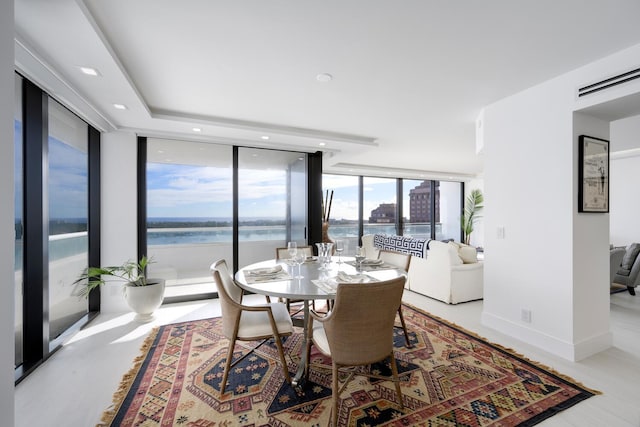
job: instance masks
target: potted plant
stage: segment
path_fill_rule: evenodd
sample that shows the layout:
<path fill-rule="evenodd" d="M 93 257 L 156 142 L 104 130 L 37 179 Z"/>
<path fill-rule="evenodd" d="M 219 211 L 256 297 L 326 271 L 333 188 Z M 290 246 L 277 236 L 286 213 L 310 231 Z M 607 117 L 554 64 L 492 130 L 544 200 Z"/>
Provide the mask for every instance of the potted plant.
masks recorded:
<path fill-rule="evenodd" d="M 478 189 L 473 189 L 469 194 L 466 199 L 462 221 L 462 227 L 464 239 L 464 243 L 468 245 L 470 244 L 470 236 L 474 229 L 474 224 L 476 220 L 480 218 L 479 213 L 483 207 L 483 193 Z"/>
<path fill-rule="evenodd" d="M 146 267 L 154 261 L 144 256 L 138 261 L 129 260 L 119 266 L 97 267 L 87 267 L 74 283 L 75 287 L 74 294 L 81 297 L 87 297 L 90 291 L 106 283 L 105 276 L 124 282 L 123 291 L 125 300 L 131 309 L 137 313 L 136 320 L 141 321 L 149 321 L 153 319 L 153 312 L 161 305 L 164 295 L 165 279 L 147 279 L 146 274 Z"/>

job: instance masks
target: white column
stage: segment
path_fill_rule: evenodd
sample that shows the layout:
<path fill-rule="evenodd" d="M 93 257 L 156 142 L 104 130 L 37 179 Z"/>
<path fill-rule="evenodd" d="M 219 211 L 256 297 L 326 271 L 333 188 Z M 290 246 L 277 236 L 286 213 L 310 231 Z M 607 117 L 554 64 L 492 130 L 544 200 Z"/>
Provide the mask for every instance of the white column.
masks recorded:
<path fill-rule="evenodd" d="M 14 365 L 15 361 L 14 344 L 15 340 L 14 327 L 14 243 L 15 239 L 14 218 L 14 133 L 13 129 L 14 107 L 14 1 L 0 2 L 0 149 L 3 153 L 0 157 L 0 284 L 0 341 L 4 343 L 0 351 L 0 411 L 3 425 L 14 426 Z"/>
<path fill-rule="evenodd" d="M 102 266 L 113 265 L 121 265 L 124 261 L 137 259 L 137 138 L 135 134 L 123 132 L 110 132 L 101 135 L 101 262 Z M 101 296 L 101 312 L 123 312 L 129 310 L 123 297 L 122 286 L 118 284 L 108 284 L 102 287 Z"/>

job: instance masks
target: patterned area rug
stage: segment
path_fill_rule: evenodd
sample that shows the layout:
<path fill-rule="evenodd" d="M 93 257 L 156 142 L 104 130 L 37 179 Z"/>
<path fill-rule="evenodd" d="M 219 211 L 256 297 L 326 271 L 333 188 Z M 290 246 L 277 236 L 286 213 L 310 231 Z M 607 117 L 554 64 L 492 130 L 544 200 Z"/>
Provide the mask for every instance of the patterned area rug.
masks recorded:
<path fill-rule="evenodd" d="M 404 306 L 403 311 L 413 345 L 412 349 L 406 349 L 402 330 L 397 330 L 395 345 L 405 407 L 400 409 L 393 382 L 356 376 L 342 393 L 338 416 L 340 426 L 488 426 L 528 426 L 533 425 L 597 393 L 561 375 L 522 358 L 471 333 L 412 307 Z M 285 382 L 274 343 L 270 341 L 233 368 L 224 395 L 219 392 L 228 341 L 221 335 L 221 317 L 161 326 L 150 334 L 133 369 L 126 375 L 114 397 L 114 404 L 103 415 L 103 425 L 122 426 L 179 426 L 202 427 L 238 426 L 325 426 L 329 424 L 331 405 L 331 361 L 318 353 L 312 353 L 312 364 L 325 366 L 329 371 L 313 366 L 309 378 L 298 392 Z M 301 329 L 285 341 L 289 370 L 295 372 L 302 340 Z M 248 342 L 236 345 L 235 358 L 251 347 Z M 370 368 L 383 374 L 391 371 L 385 362 Z"/>

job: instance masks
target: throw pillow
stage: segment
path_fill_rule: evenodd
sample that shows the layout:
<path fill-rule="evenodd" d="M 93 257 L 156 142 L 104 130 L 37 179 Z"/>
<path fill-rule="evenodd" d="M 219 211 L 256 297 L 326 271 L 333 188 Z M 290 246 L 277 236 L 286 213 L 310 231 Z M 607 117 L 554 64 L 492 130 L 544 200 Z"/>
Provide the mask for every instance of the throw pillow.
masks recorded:
<path fill-rule="evenodd" d="M 622 261 L 621 269 L 626 270 L 631 270 L 634 263 L 637 257 L 640 252 L 640 243 L 632 243 L 627 249 Z"/>
<path fill-rule="evenodd" d="M 478 261 L 476 248 L 475 248 L 471 246 L 466 246 L 466 245 L 459 248 L 458 253 L 459 256 L 465 264 L 473 263 L 477 263 Z"/>

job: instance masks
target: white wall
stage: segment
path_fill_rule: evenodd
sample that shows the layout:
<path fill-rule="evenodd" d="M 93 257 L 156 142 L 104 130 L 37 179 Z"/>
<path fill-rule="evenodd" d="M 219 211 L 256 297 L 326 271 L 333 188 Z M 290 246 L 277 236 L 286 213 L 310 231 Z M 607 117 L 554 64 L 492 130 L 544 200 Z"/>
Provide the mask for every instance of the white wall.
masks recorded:
<path fill-rule="evenodd" d="M 14 345 L 14 243 L 15 239 L 14 220 L 14 149 L 13 145 L 14 137 L 13 127 L 14 111 L 14 51 L 13 47 L 14 27 L 14 1 L 0 2 L 0 101 L 0 148 L 3 152 L 0 161 L 0 281 L 3 285 L 0 289 L 0 342 L 5 343 L 0 350 L 0 410 L 3 425 L 14 426 L 14 364 L 15 360 Z"/>
<path fill-rule="evenodd" d="M 135 134 L 123 132 L 102 133 L 101 140 L 101 228 L 101 265 L 118 265 L 128 260 L 137 260 L 137 139 Z M 112 283 L 101 287 L 101 312 L 119 312 L 130 311 L 123 297 L 121 284 Z"/>
<path fill-rule="evenodd" d="M 617 246 L 625 246 L 635 242 L 640 242 L 640 222 L 638 218 L 640 210 L 640 115 L 611 122 L 610 133 L 611 154 L 610 167 L 611 171 L 610 178 L 610 242 Z"/>
<path fill-rule="evenodd" d="M 488 254 L 485 264 L 485 296 L 482 320 L 484 324 L 570 360 L 578 360 L 610 346 L 611 338 L 608 328 L 608 301 L 602 289 L 608 278 L 608 214 L 577 214 L 577 135 L 582 133 L 602 135 L 607 131 L 602 122 L 573 112 L 588 105 L 640 90 L 640 84 L 633 83 L 587 100 L 576 100 L 576 88 L 637 66 L 640 49 L 638 45 L 631 48 L 502 100 L 486 107 L 484 113 L 485 246 Z M 531 324 L 522 320 L 522 310 L 531 310 Z M 498 227 L 504 227 L 504 239 L 498 238 Z"/>
<path fill-rule="evenodd" d="M 573 219 L 573 333 L 575 349 L 575 359 L 579 359 L 611 346 L 612 339 L 609 320 L 609 271 L 610 267 L 609 256 L 609 214 L 599 213 L 578 213 L 578 199 L 574 196 Z M 574 130 L 573 134 L 574 188 L 573 194 L 577 195 L 580 183 L 578 179 L 579 156 L 577 143 L 580 135 L 586 135 L 609 140 L 609 122 L 584 114 L 574 113 L 573 120 Z"/>

